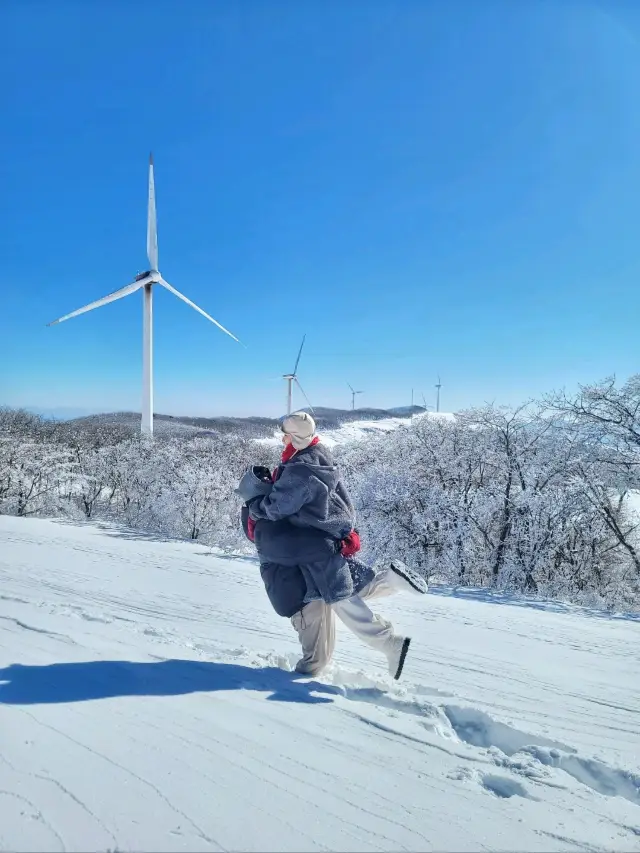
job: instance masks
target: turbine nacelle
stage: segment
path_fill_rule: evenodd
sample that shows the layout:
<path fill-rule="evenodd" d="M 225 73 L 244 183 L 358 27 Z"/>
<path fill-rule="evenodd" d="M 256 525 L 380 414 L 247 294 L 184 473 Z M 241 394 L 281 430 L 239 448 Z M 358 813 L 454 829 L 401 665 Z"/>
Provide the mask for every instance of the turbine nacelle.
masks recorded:
<path fill-rule="evenodd" d="M 136 282 L 141 282 L 145 284 L 152 283 L 161 283 L 161 277 L 160 273 L 156 270 L 148 270 L 137 275 L 134 280 Z"/>

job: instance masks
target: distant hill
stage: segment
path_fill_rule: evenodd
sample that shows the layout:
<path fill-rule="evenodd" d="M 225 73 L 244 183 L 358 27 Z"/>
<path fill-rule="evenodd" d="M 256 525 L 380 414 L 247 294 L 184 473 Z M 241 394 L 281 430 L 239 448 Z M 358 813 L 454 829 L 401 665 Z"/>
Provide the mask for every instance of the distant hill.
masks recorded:
<path fill-rule="evenodd" d="M 389 410 L 389 413 L 397 417 L 410 417 L 414 415 L 423 413 L 428 410 L 424 406 L 411 405 L 405 406 L 395 407 Z"/>
<path fill-rule="evenodd" d="M 154 431 L 158 434 L 176 434 L 191 435 L 199 433 L 230 434 L 238 434 L 250 438 L 263 438 L 270 437 L 278 427 L 278 420 L 274 418 L 260 417 L 249 417 L 245 418 L 224 416 L 213 417 L 176 416 L 158 414 L 154 416 Z M 394 417 L 409 417 L 413 414 L 424 412 L 423 407 L 407 407 L 403 409 L 386 410 L 369 408 L 346 410 L 324 407 L 314 408 L 314 416 L 319 429 L 324 430 L 336 429 L 344 424 L 356 421 L 379 421 Z M 71 419 L 69 423 L 88 428 L 104 426 L 117 426 L 131 428 L 132 432 L 137 432 L 140 428 L 140 414 L 133 412 L 118 412 L 93 415 Z"/>
<path fill-rule="evenodd" d="M 231 433 L 244 435 L 248 437 L 264 437 L 272 434 L 277 427 L 276 419 L 256 417 L 243 418 L 225 417 L 211 418 L 154 414 L 154 432 L 158 434 L 182 434 L 189 435 L 201 433 L 227 434 Z M 140 414 L 133 412 L 117 412 L 94 415 L 73 419 L 69 423 L 80 427 L 117 426 L 130 428 L 134 433 L 140 430 Z"/>
<path fill-rule="evenodd" d="M 324 407 L 318 407 L 313 410 L 314 417 L 319 428 L 327 429 L 330 428 L 336 428 L 345 423 L 356 421 L 379 421 L 398 416 L 398 409 L 388 410 L 372 408 L 363 408 L 352 410 L 346 410 Z M 423 408 L 415 407 L 415 411 L 408 411 L 401 416 L 409 417 L 413 414 L 419 413 L 425 411 Z"/>

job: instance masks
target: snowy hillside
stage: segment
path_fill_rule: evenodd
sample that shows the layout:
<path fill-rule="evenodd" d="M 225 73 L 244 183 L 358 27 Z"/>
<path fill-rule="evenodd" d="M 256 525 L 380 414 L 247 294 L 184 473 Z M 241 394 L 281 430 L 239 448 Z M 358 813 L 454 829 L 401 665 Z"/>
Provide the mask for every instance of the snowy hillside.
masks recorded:
<path fill-rule="evenodd" d="M 271 441 L 273 431 L 277 429 L 278 419 L 262 416 L 245 417 L 223 416 L 212 417 L 198 416 L 175 416 L 156 413 L 154 417 L 154 431 L 156 435 L 184 437 L 199 434 L 232 434 Z M 313 411 L 320 430 L 324 433 L 341 432 L 341 426 L 357 426 L 354 435 L 360 438 L 371 427 L 379 426 L 384 431 L 395 428 L 401 424 L 408 424 L 412 417 L 454 417 L 450 415 L 431 412 L 427 413 L 419 407 L 389 410 L 368 408 L 353 410 L 317 407 Z M 135 412 L 111 412 L 72 418 L 56 417 L 54 412 L 31 409 L 32 413 L 42 415 L 45 419 L 68 420 L 73 427 L 89 431 L 107 427 L 126 429 L 137 436 L 140 428 L 140 414 Z M 346 431 L 346 441 L 350 431 Z"/>
<path fill-rule="evenodd" d="M 423 418 L 454 420 L 454 415 L 450 413 L 436 413 L 428 412 L 410 417 L 397 417 L 383 418 L 376 420 L 356 420 L 344 423 L 336 429 L 320 430 L 323 442 L 330 447 L 347 444 L 382 434 L 388 433 L 403 427 L 408 427 L 414 422 Z M 256 440 L 264 443 L 281 444 L 281 434 L 277 432 L 274 437 Z"/>
<path fill-rule="evenodd" d="M 402 427 L 409 427 L 411 423 L 423 418 L 441 419 L 452 420 L 455 415 L 447 413 L 424 413 L 407 418 L 398 417 L 381 419 L 377 421 L 356 421 L 342 424 L 338 429 L 322 432 L 323 441 L 329 446 L 334 446 L 362 440 L 383 433 L 388 433 Z"/>
<path fill-rule="evenodd" d="M 0 849 L 22 851 L 145 850 L 516 850 L 520 851 L 597 850 L 638 851 L 640 844 L 640 703 L 639 622 L 540 603 L 528 606 L 468 591 L 463 598 L 443 593 L 384 602 L 384 611 L 415 638 L 402 682 L 391 684 L 379 660 L 339 627 L 336 667 L 319 681 L 296 678 L 288 671 L 298 652 L 293 628 L 271 611 L 253 560 L 219 558 L 202 545 L 159 541 L 122 531 L 0 516 Z"/>

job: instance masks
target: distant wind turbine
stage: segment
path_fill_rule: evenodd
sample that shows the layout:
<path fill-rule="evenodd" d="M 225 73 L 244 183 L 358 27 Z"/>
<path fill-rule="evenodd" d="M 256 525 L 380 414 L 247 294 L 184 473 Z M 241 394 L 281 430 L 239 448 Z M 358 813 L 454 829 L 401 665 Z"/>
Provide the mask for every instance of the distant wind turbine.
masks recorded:
<path fill-rule="evenodd" d="M 313 414 L 313 408 L 299 381 L 297 374 L 299 364 L 306 337 L 306 333 L 303 337 L 302 341 L 295 364 L 294 371 L 288 374 L 284 374 L 283 377 L 287 383 L 287 415 L 291 414 L 292 410 L 292 386 L 295 381 Z"/>
<path fill-rule="evenodd" d="M 436 412 L 440 412 L 440 390 L 442 386 L 440 378 L 440 376 L 438 376 L 438 381 L 436 385 L 437 393 L 436 408 Z"/>
<path fill-rule="evenodd" d="M 48 324 L 51 326 L 120 299 L 142 289 L 143 293 L 143 379 L 141 425 L 142 432 L 152 436 L 153 430 L 153 359 L 152 288 L 155 283 L 161 285 L 213 323 L 222 331 L 238 342 L 237 338 L 217 321 L 167 282 L 161 275 L 158 269 L 158 249 L 153 157 L 150 154 L 149 163 L 148 212 L 147 231 L 147 253 L 150 269 L 138 275 L 132 283 Z"/>
<path fill-rule="evenodd" d="M 351 391 L 352 397 L 352 410 L 355 410 L 355 401 L 356 395 L 358 395 L 364 393 L 363 391 L 356 391 L 348 382 L 347 384 Z"/>

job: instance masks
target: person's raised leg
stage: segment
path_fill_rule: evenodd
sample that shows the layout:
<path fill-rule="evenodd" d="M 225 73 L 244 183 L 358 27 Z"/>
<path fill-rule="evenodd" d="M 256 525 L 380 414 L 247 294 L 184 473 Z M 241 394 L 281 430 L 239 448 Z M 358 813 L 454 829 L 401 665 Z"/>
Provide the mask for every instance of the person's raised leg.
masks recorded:
<path fill-rule="evenodd" d="M 401 592 L 408 592 L 415 595 L 424 595 L 428 590 L 428 584 L 421 576 L 409 569 L 405 564 L 398 560 L 393 560 L 376 571 L 375 576 L 358 594 L 365 601 L 386 597 Z"/>

